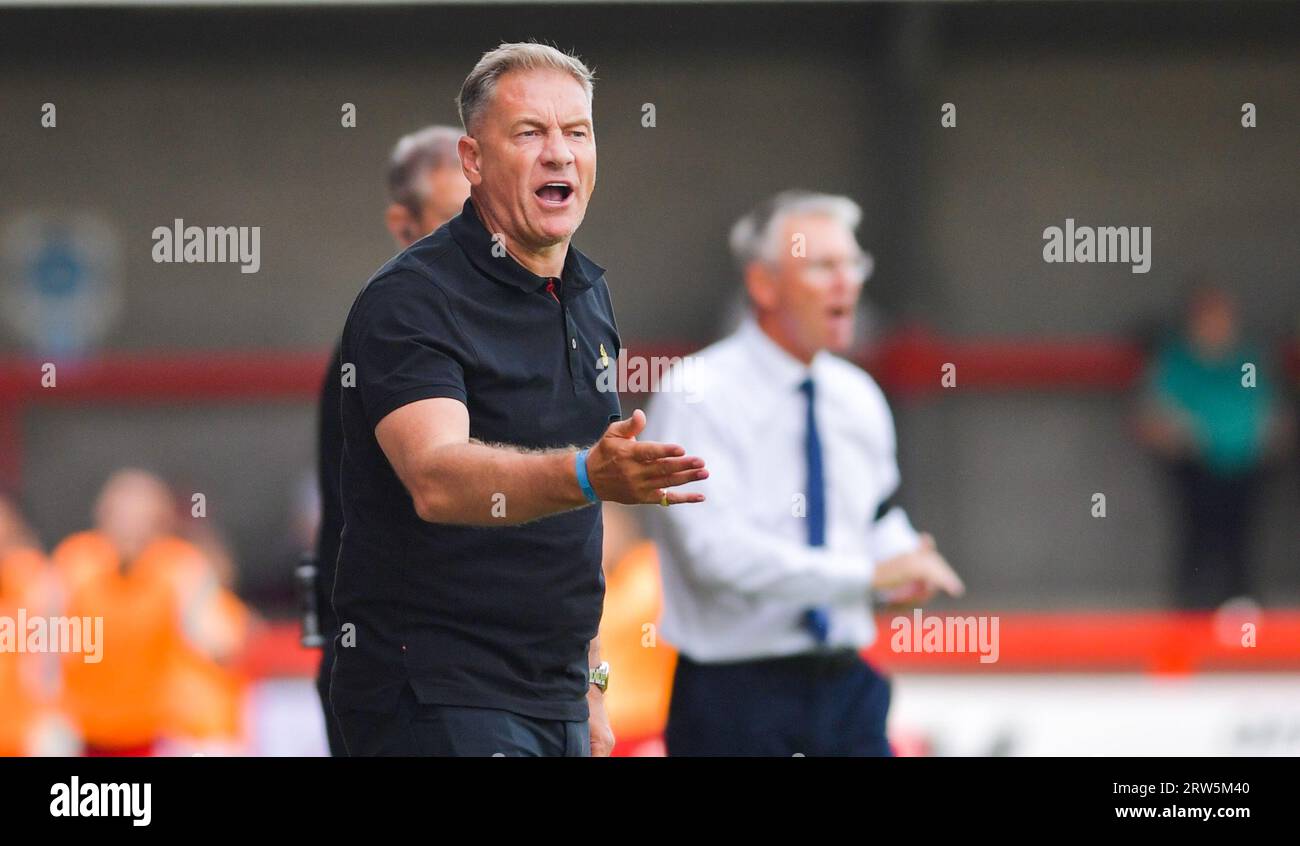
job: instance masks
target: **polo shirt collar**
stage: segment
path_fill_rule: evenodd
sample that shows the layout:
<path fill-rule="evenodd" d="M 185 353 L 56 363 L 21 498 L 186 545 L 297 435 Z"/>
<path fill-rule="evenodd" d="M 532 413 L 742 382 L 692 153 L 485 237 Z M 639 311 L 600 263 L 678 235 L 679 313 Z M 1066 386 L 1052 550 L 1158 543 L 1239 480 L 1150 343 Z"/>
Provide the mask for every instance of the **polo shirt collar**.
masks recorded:
<path fill-rule="evenodd" d="M 486 276 L 529 293 L 541 290 L 547 283 L 548 277 L 538 276 L 521 265 L 508 253 L 499 257 L 493 255 L 492 249 L 494 245 L 490 234 L 479 218 L 471 200 L 467 199 L 460 214 L 453 218 L 449 224 L 452 236 L 474 266 Z M 581 291 L 589 288 L 605 274 L 604 269 L 581 253 L 570 243 L 560 277 L 562 289 L 566 291 Z"/>

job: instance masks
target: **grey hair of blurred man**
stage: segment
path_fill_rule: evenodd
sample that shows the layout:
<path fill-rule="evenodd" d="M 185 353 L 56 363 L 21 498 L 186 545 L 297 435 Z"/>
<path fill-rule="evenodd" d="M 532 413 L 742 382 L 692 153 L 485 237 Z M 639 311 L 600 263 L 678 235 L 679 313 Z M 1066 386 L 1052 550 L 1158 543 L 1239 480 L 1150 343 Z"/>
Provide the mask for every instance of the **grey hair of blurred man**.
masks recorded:
<path fill-rule="evenodd" d="M 729 237 L 729 245 L 733 257 L 742 273 L 753 262 L 774 263 L 786 247 L 782 238 L 785 223 L 792 217 L 812 215 L 830 217 L 839 221 L 851 231 L 856 231 L 862 217 L 861 207 L 848 197 L 800 190 L 787 190 L 777 194 L 743 216 L 732 226 Z"/>
<path fill-rule="evenodd" d="M 404 136 L 395 145 L 390 156 L 387 174 L 387 182 L 390 204 L 386 212 L 386 225 L 399 245 L 406 246 L 433 230 L 459 212 L 468 194 L 468 184 L 462 173 L 457 147 L 461 132 L 458 128 L 444 125 L 433 125 Z"/>

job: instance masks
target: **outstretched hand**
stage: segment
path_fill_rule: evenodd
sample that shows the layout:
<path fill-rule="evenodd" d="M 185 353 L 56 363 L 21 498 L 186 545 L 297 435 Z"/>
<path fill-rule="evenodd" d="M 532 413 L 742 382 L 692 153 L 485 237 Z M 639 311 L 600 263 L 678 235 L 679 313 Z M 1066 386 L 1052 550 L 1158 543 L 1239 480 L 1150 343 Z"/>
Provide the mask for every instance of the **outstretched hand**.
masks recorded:
<path fill-rule="evenodd" d="M 873 580 L 873 587 L 882 600 L 890 604 L 919 604 L 929 600 L 936 592 L 941 590 L 951 596 L 960 596 L 964 591 L 964 584 L 946 561 L 937 551 L 933 537 L 923 533 L 920 537 L 920 544 L 915 550 L 890 558 L 877 566 Z"/>
<path fill-rule="evenodd" d="M 637 441 L 637 437 L 646 427 L 646 416 L 639 408 L 628 419 L 612 423 L 598 442 L 590 449 L 586 461 L 588 478 L 599 499 L 627 504 L 661 504 L 666 495 L 668 505 L 703 502 L 704 494 L 675 492 L 669 489 L 709 477 L 703 459 L 685 454 L 685 449 L 679 445 Z"/>

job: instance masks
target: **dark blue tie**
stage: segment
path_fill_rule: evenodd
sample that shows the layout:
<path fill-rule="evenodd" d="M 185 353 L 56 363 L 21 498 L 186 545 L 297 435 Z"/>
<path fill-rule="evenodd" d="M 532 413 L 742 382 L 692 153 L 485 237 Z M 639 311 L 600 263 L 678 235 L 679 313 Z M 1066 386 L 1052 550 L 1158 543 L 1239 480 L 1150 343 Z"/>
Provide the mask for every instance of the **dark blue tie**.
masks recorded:
<path fill-rule="evenodd" d="M 806 514 L 809 545 L 813 547 L 825 547 L 826 519 L 825 486 L 821 443 L 816 422 L 814 382 L 809 378 L 800 384 L 799 389 L 806 396 L 807 402 L 805 437 L 806 491 Z M 827 642 L 830 627 L 829 608 L 815 607 L 806 610 L 803 621 L 819 644 Z"/>

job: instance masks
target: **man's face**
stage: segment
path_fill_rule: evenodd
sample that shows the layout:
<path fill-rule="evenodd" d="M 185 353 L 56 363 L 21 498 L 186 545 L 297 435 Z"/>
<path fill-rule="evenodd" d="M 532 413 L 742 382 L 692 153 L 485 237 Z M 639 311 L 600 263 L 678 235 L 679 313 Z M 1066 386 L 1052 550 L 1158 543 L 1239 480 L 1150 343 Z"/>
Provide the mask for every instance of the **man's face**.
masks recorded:
<path fill-rule="evenodd" d="M 105 485 L 95 505 L 95 521 L 97 530 L 106 535 L 124 559 L 134 559 L 153 540 L 174 530 L 174 510 L 169 489 L 160 479 L 140 471 L 129 470 L 116 473 Z"/>
<path fill-rule="evenodd" d="M 852 343 L 856 308 L 870 260 L 859 247 L 851 230 L 832 216 L 818 215 L 793 216 L 786 221 L 781 241 L 782 249 L 774 267 L 767 269 L 768 282 L 760 287 L 766 289 L 758 303 L 760 309 L 769 311 L 787 344 L 809 358 L 822 349 L 838 352 L 846 351 Z"/>
<path fill-rule="evenodd" d="M 513 242 L 533 251 L 567 242 L 582 222 L 596 179 L 596 148 L 591 110 L 583 86 L 569 74 L 553 70 L 508 72 L 498 80 L 494 93 L 472 134 L 477 143 L 476 166 L 466 167 L 476 201 L 495 225 L 505 230 L 508 247 Z"/>

